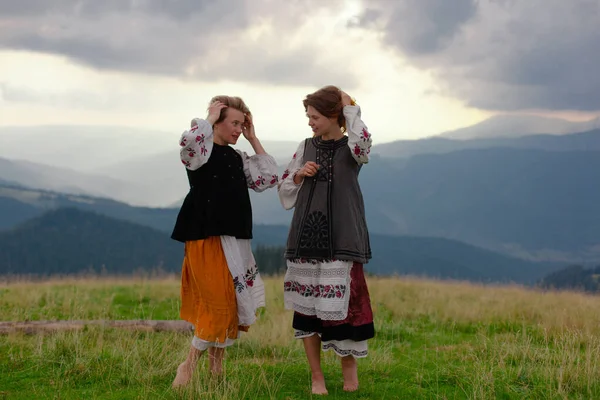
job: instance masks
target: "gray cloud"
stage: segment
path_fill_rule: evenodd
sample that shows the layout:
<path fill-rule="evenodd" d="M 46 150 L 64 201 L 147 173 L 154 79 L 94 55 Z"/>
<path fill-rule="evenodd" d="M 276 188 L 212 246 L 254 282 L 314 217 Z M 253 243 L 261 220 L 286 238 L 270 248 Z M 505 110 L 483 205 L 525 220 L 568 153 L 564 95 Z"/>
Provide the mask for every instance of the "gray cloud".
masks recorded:
<path fill-rule="evenodd" d="M 290 41 L 309 16 L 307 11 L 314 13 L 324 8 L 341 6 L 342 0 L 335 0 L 322 4 L 309 0 L 291 0 L 287 2 L 274 2 L 270 0 L 69 0 L 48 1 L 44 0 L 22 0 L 18 2 L 0 0 L 0 48 L 23 50 L 64 55 L 76 62 L 93 68 L 167 75 L 206 81 L 224 79 L 287 84 L 312 84 L 334 77 L 336 83 L 352 87 L 356 81 L 350 72 L 332 74 L 315 54 L 320 48 L 290 46 Z M 249 35 L 249 30 L 263 26 L 272 27 Z"/>
<path fill-rule="evenodd" d="M 2 0 L 0 3 L 0 15 L 7 17 L 31 15 L 39 14 L 66 6 L 72 5 L 73 2 L 69 0 L 59 0 L 48 2 L 41 0 L 24 0 L 18 1 Z"/>
<path fill-rule="evenodd" d="M 358 18 L 357 26 L 374 27 L 387 13 L 390 17 L 385 20 L 382 27 L 385 32 L 387 41 L 392 44 L 397 45 L 409 54 L 426 54 L 444 49 L 458 32 L 463 24 L 468 21 L 474 16 L 477 9 L 477 0 L 454 0 L 450 1 L 438 0 L 406 0 L 395 2 L 383 0 L 372 0 L 367 3 L 372 8 L 367 8 Z"/>
<path fill-rule="evenodd" d="M 230 17 L 234 15 L 236 20 L 244 14 L 248 3 L 236 0 L 105 0 L 101 1 L 89 0 L 21 0 L 17 1 L 3 0 L 0 3 L 0 15 L 7 17 L 32 17 L 39 16 L 50 17 L 59 15 L 82 18 L 99 18 L 111 14 L 130 14 L 162 15 L 171 18 L 184 19 L 197 15 L 203 14 L 207 17 L 226 16 Z"/>
<path fill-rule="evenodd" d="M 418 67 L 432 70 L 439 79 L 444 91 L 463 100 L 470 106 L 495 110 L 513 110 L 538 108 L 564 110 L 600 110 L 600 77 L 596 72 L 600 63 L 600 2 L 596 0 L 477 0 L 448 1 L 444 0 L 410 0 L 394 2 L 365 0 L 365 10 L 357 19 L 354 25 L 368 29 L 378 29 L 384 34 L 385 42 L 402 52 Z"/>

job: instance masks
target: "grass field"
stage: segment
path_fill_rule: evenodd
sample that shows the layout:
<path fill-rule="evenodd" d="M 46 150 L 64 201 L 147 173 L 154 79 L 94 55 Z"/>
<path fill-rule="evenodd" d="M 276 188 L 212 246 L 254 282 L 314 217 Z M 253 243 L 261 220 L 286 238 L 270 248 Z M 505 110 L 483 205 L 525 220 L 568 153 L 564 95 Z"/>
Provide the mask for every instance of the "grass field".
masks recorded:
<path fill-rule="evenodd" d="M 370 357 L 359 361 L 360 390 L 355 393 L 343 393 L 339 362 L 333 354 L 324 353 L 324 367 L 330 398 L 341 399 L 600 399 L 600 298 L 576 293 L 543 293 L 515 287 L 493 287 L 454 282 L 441 282 L 411 279 L 368 278 L 376 320 L 376 338 L 370 341 Z M 192 385 L 179 394 L 169 389 L 175 370 L 188 351 L 191 334 L 161 332 L 149 333 L 91 327 L 82 330 L 29 336 L 18 333 L 0 337 L 0 399 L 298 399 L 321 398 L 310 394 L 310 376 L 300 342 L 292 339 L 291 312 L 283 309 L 281 279 L 269 278 L 267 284 L 267 305 L 258 322 L 244 338 L 226 352 L 226 380 L 214 380 L 208 376 L 206 358 L 198 369 Z M 74 319 L 178 319 L 179 280 L 175 277 L 150 279 L 135 278 L 63 279 L 46 282 L 0 282 L 0 321 Z"/>

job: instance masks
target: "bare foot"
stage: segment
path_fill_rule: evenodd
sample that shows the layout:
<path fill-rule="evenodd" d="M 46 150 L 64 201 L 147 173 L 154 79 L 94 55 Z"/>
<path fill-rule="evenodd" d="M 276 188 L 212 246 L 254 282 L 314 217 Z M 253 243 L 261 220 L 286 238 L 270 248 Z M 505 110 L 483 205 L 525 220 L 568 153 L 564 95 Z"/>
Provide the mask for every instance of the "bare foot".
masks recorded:
<path fill-rule="evenodd" d="M 322 374 L 319 376 L 312 376 L 312 394 L 319 395 L 327 395 L 328 393 L 325 383 L 324 377 Z"/>
<path fill-rule="evenodd" d="M 357 363 L 355 358 L 351 356 L 346 356 L 341 359 L 343 377 L 344 381 L 343 390 L 347 392 L 352 392 L 358 390 L 359 384 L 358 380 L 357 367 Z"/>
<path fill-rule="evenodd" d="M 191 381 L 193 373 L 193 370 L 191 366 L 188 362 L 184 362 L 178 366 L 176 376 L 172 384 L 172 388 L 179 388 L 187 385 Z"/>

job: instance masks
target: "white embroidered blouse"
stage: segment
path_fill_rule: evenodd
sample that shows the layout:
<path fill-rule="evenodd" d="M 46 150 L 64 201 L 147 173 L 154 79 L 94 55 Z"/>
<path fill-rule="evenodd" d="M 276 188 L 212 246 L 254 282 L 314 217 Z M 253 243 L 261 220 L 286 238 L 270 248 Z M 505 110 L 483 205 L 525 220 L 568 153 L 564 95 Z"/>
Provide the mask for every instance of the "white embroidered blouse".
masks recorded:
<path fill-rule="evenodd" d="M 207 121 L 196 117 L 192 122 L 192 129 L 184 131 L 180 139 L 180 158 L 185 167 L 190 170 L 196 170 L 204 165 L 210 157 L 213 147 L 214 141 L 212 125 Z M 277 164 L 274 158 L 268 154 L 257 154 L 249 156 L 247 153 L 236 149 L 243 162 L 243 168 L 249 188 L 257 192 L 261 192 L 267 189 L 275 186 L 278 182 Z"/>
<path fill-rule="evenodd" d="M 354 159 L 359 164 L 366 164 L 369 160 L 369 155 L 372 143 L 371 135 L 366 125 L 361 119 L 361 111 L 358 105 L 349 106 L 344 106 L 343 111 L 346 121 L 346 125 L 348 137 L 348 146 Z M 278 191 L 280 200 L 283 207 L 288 210 L 294 208 L 298 194 L 303 182 L 299 184 L 295 184 L 293 177 L 304 166 L 304 161 L 303 156 L 305 143 L 303 140 L 299 145 L 289 164 L 284 172 L 278 185 Z"/>

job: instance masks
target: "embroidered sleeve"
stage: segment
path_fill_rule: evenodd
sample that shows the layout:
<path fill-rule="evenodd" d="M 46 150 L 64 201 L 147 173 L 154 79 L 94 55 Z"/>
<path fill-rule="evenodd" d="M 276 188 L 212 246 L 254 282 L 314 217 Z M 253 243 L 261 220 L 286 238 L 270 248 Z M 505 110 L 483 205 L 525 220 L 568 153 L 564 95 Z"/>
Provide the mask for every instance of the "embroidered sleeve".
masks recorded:
<path fill-rule="evenodd" d="M 180 139 L 180 155 L 181 161 L 188 170 L 196 170 L 207 162 L 212 151 L 213 145 L 213 132 L 212 127 L 208 121 L 197 118 L 192 121 L 190 130 L 184 131 Z"/>
<path fill-rule="evenodd" d="M 287 210 L 291 209 L 295 206 L 298 194 L 303 182 L 299 184 L 295 184 L 293 179 L 296 172 L 300 170 L 303 165 L 303 154 L 305 145 L 305 141 L 301 142 L 283 174 L 278 185 L 278 192 L 281 204 Z"/>
<path fill-rule="evenodd" d="M 261 192 L 269 188 L 276 186 L 279 180 L 276 161 L 270 154 L 257 154 L 250 156 L 243 151 L 237 150 L 242 158 L 244 167 L 244 171 L 249 188 L 257 192 Z"/>
<path fill-rule="evenodd" d="M 343 112 L 345 117 L 348 136 L 348 145 L 355 160 L 360 164 L 366 164 L 369 160 L 369 155 L 372 143 L 371 136 L 365 124 L 361 119 L 361 111 L 359 106 L 355 105 L 353 106 L 345 106 Z"/>

